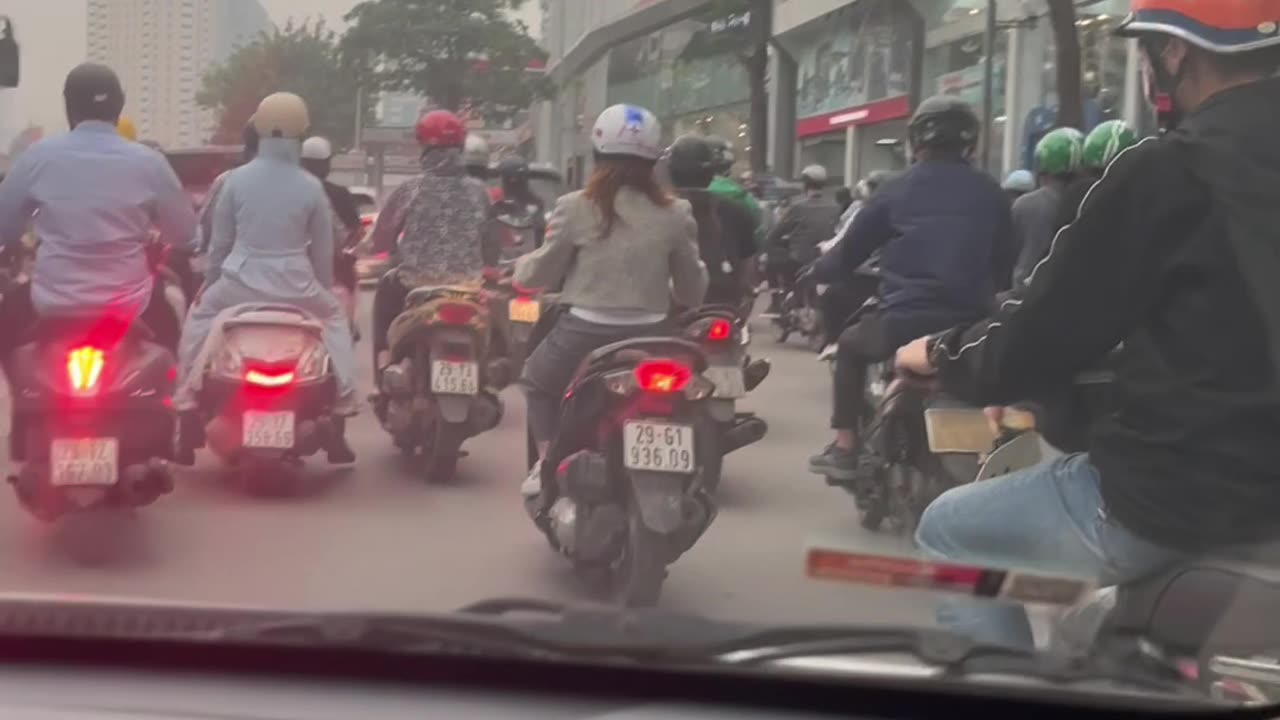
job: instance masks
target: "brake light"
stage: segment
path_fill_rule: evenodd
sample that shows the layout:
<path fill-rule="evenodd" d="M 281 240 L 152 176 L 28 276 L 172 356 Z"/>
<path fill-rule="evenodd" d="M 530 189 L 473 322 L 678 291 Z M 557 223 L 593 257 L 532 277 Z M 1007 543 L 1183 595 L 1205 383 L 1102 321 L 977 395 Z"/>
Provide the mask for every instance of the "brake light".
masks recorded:
<path fill-rule="evenodd" d="M 707 338 L 710 341 L 723 341 L 728 339 L 732 333 L 732 323 L 722 318 L 716 318 L 711 323 L 708 329 Z"/>
<path fill-rule="evenodd" d="M 456 325 L 465 325 L 470 323 L 476 316 L 478 312 L 477 306 L 467 303 L 442 303 L 436 309 L 436 319 L 443 324 Z"/>
<path fill-rule="evenodd" d="M 362 227 L 366 228 L 370 227 L 374 225 L 376 220 L 376 216 L 365 215 L 367 216 L 362 216 L 360 220 Z"/>
<path fill-rule="evenodd" d="M 634 372 L 635 378 L 640 388 L 646 391 L 660 393 L 672 393 L 682 391 L 688 384 L 692 376 L 691 370 L 683 364 L 670 360 L 654 360 L 641 363 L 636 367 Z"/>
<path fill-rule="evenodd" d="M 105 362 L 105 355 L 102 349 L 91 346 L 82 346 L 69 351 L 67 358 L 67 367 L 68 377 L 72 390 L 81 393 L 88 393 L 96 391 Z"/>
<path fill-rule="evenodd" d="M 291 370 L 276 370 L 248 369 L 245 374 L 245 382 L 251 385 L 266 388 L 277 388 L 287 386 L 295 380 L 295 372 Z"/>

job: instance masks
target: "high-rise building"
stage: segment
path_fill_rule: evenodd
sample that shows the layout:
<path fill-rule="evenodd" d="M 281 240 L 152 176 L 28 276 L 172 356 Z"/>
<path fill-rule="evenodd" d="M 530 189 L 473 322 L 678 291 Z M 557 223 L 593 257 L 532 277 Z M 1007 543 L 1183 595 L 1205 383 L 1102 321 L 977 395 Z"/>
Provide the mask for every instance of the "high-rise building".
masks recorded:
<path fill-rule="evenodd" d="M 138 127 L 140 137 L 156 141 L 167 147 L 198 145 L 208 141 L 214 121 L 212 113 L 197 106 L 195 99 L 208 68 L 226 59 L 238 47 L 272 26 L 260 0 L 87 0 L 87 55 L 91 61 L 107 64 L 118 72 L 127 94 L 126 112 Z"/>

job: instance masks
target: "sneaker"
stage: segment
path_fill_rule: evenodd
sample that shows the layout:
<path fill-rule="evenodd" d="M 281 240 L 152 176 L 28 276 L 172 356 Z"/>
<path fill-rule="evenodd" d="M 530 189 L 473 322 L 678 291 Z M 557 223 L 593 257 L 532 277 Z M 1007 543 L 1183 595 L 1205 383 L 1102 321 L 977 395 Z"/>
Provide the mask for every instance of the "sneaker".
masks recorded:
<path fill-rule="evenodd" d="M 541 459 L 535 463 L 522 483 L 520 488 L 521 494 L 525 499 L 529 499 L 537 497 L 541 494 L 542 487 L 541 470 Z"/>
<path fill-rule="evenodd" d="M 809 461 L 810 472 L 839 480 L 852 480 L 856 477 L 857 463 L 857 451 L 841 449 L 833 443 L 826 448 L 823 452 L 811 457 Z"/>

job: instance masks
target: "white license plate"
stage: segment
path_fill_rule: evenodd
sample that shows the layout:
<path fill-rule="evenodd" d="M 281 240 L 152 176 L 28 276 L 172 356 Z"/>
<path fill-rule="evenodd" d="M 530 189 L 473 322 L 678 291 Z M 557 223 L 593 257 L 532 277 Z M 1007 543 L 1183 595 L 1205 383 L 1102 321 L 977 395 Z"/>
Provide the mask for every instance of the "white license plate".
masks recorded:
<path fill-rule="evenodd" d="M 75 486 L 110 486 L 118 481 L 119 443 L 117 438 L 78 438 L 74 439 L 55 439 L 51 441 L 50 463 L 51 467 L 51 484 L 56 487 Z"/>
<path fill-rule="evenodd" d="M 247 448 L 274 449 L 292 449 L 295 444 L 295 413 L 291 411 L 258 411 L 250 410 L 244 412 L 243 421 L 242 445 Z"/>
<path fill-rule="evenodd" d="M 510 300 L 508 308 L 509 317 L 512 322 L 527 323 L 531 324 L 538 322 L 540 315 L 540 303 L 536 301 L 523 298 L 518 298 Z"/>
<path fill-rule="evenodd" d="M 433 360 L 431 364 L 431 388 L 433 393 L 446 394 L 476 395 L 479 391 L 478 364 L 473 362 L 460 362 L 444 360 Z"/>
<path fill-rule="evenodd" d="M 745 393 L 743 370 L 737 367 L 719 367 L 711 366 L 704 371 L 703 375 L 715 385 L 714 398 L 733 399 L 744 397 Z"/>
<path fill-rule="evenodd" d="M 642 421 L 626 421 L 624 425 L 624 466 L 631 470 L 667 472 L 690 474 L 696 470 L 696 459 L 694 449 L 693 427 L 687 425 Z"/>

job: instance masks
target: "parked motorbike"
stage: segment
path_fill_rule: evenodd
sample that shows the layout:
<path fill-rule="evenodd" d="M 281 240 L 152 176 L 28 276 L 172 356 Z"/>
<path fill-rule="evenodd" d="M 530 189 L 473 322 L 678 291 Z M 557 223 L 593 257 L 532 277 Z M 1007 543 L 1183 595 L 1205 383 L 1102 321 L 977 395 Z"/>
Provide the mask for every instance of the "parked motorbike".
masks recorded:
<path fill-rule="evenodd" d="M 707 305 L 684 314 L 677 322 L 683 338 L 700 346 L 708 361 L 708 366 L 703 375 L 715 385 L 712 398 L 707 401 L 708 410 L 719 435 L 720 458 L 709 459 L 703 470 L 703 478 L 708 487 L 714 491 L 720 482 L 723 456 L 765 438 L 768 430 L 768 424 L 752 412 L 737 412 L 736 402 L 755 388 L 769 375 L 772 366 L 767 359 L 751 359 L 749 353 L 750 332 L 748 324 L 739 313 L 739 308 L 728 305 Z"/>
<path fill-rule="evenodd" d="M 668 566 L 696 543 L 718 512 L 705 471 L 719 459 L 718 434 L 705 405 L 716 387 L 703 376 L 708 364 L 699 345 L 675 338 L 639 338 L 609 345 L 592 353 L 582 364 L 564 400 L 561 429 L 541 467 L 543 493 L 526 501 L 528 511 L 553 548 L 567 557 L 582 578 L 608 601 L 627 606 L 648 606 L 657 602 Z M 530 465 L 537 452 L 529 438 Z"/>
<path fill-rule="evenodd" d="M 319 323 L 298 308 L 289 305 L 245 304 L 232 309 L 211 356 L 197 399 L 205 434 L 193 444 L 206 446 L 238 471 L 236 477 L 250 491 L 272 493 L 288 491 L 296 478 L 292 470 L 301 464 L 301 459 L 341 444 L 345 429 L 345 419 L 333 415 L 338 392 Z"/>
<path fill-rule="evenodd" d="M 464 440 L 497 427 L 504 409 L 496 393 L 511 381 L 508 363 L 490 360 L 490 324 L 489 301 L 480 289 L 443 287 L 418 287 L 409 293 L 403 313 L 393 322 L 389 335 L 392 363 L 383 371 L 379 380 L 380 394 L 373 399 L 377 418 L 403 452 L 410 456 L 420 450 L 427 478 L 442 483 L 454 479 Z"/>
<path fill-rule="evenodd" d="M 153 341 L 150 331 L 141 323 L 121 323 L 102 318 L 42 318 L 13 356 L 9 370 L 12 387 L 11 460 L 22 467 L 8 479 L 23 507 L 41 520 L 52 522 L 66 514 L 101 508 L 135 508 L 148 505 L 174 488 L 170 465 L 177 418 L 172 407 L 176 360 L 170 351 Z"/>

